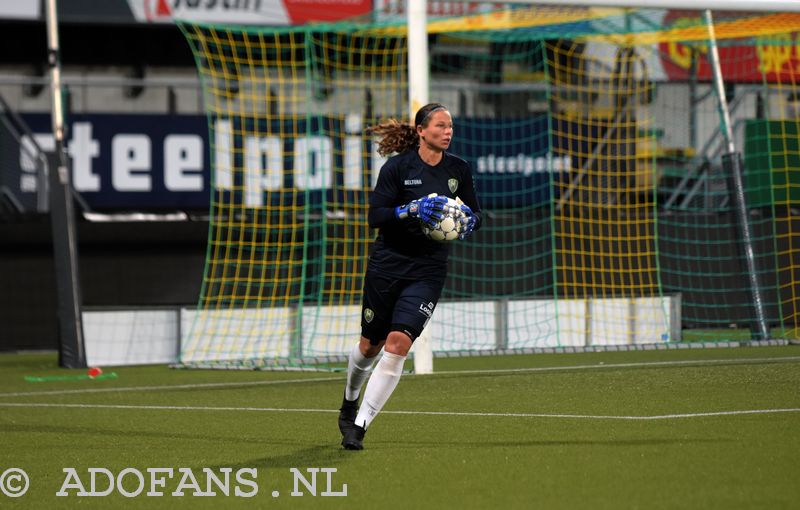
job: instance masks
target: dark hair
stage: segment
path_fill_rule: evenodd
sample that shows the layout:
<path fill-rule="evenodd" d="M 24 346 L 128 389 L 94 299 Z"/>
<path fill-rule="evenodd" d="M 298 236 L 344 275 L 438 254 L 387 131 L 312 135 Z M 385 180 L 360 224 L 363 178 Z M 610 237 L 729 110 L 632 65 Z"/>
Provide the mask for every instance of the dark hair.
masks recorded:
<path fill-rule="evenodd" d="M 413 126 L 409 123 L 402 123 L 393 118 L 367 129 L 368 133 L 378 134 L 381 138 L 378 143 L 378 151 L 380 155 L 385 156 L 395 153 L 400 153 L 418 144 L 419 142 L 419 137 L 416 130 L 417 126 L 426 127 L 433 113 L 440 110 L 447 110 L 445 106 L 440 103 L 429 103 L 418 110 L 415 116 L 415 122 Z"/>

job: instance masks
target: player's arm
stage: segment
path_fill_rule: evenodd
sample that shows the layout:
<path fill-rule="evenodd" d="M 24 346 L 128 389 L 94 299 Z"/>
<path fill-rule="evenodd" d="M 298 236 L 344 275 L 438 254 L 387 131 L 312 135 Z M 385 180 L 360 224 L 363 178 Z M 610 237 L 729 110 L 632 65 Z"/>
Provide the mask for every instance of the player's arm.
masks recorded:
<path fill-rule="evenodd" d="M 380 194 L 376 191 L 373 191 L 370 197 L 368 215 L 368 223 L 371 228 L 379 228 L 401 221 L 396 217 L 395 210 L 394 200 L 390 197 Z"/>
<path fill-rule="evenodd" d="M 378 180 L 369 200 L 368 223 L 371 228 L 377 228 L 408 219 L 418 219 L 427 223 L 433 223 L 443 217 L 443 211 L 446 198 L 442 197 L 422 197 L 405 204 L 397 205 L 400 189 L 398 185 L 397 168 L 392 159 L 385 163 L 380 172 Z"/>
<path fill-rule="evenodd" d="M 400 192 L 397 182 L 395 158 L 391 158 L 385 162 L 380 171 L 376 185 L 369 198 L 368 223 L 371 228 L 378 228 L 398 222 L 395 212 L 397 197 Z"/>

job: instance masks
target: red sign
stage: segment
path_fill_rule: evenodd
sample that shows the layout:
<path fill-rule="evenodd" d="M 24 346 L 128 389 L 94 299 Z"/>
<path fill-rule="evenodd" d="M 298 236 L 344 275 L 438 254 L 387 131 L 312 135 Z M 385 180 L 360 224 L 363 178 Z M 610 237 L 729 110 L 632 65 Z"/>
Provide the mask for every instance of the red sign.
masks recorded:
<path fill-rule="evenodd" d="M 372 9 L 372 0 L 282 0 L 292 24 L 301 24 L 314 21 L 337 21 L 364 15 L 371 13 Z"/>
<path fill-rule="evenodd" d="M 153 23 L 170 23 L 174 19 L 215 23 L 230 23 L 254 25 L 296 25 L 312 22 L 331 22 L 371 14 L 373 0 L 148 0 L 126 0 L 135 20 Z"/>
<path fill-rule="evenodd" d="M 722 74 L 725 80 L 733 82 L 796 82 L 800 73 L 800 36 L 799 32 L 769 33 L 761 36 L 732 39 L 718 38 L 726 32 L 720 28 L 727 22 L 722 20 L 716 22 L 718 39 L 717 43 Z M 666 42 L 658 43 L 664 71 L 670 80 L 687 80 L 692 76 L 693 52 L 696 68 L 694 72 L 697 79 L 705 81 L 713 78 L 708 52 L 709 48 L 706 40 L 682 42 Z M 673 28 L 704 26 L 702 18 L 694 11 L 669 11 L 663 22 Z"/>

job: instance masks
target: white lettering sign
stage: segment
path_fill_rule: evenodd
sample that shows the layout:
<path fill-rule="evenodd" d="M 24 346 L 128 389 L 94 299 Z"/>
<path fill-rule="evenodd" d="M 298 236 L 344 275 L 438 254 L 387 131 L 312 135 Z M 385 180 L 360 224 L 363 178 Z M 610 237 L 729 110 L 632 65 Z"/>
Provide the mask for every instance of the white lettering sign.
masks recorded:
<path fill-rule="evenodd" d="M 112 185 L 116 191 L 152 191 L 151 175 L 142 171 L 150 171 L 151 147 L 151 142 L 149 137 L 143 134 L 117 134 L 112 139 Z"/>
<path fill-rule="evenodd" d="M 167 135 L 164 141 L 164 179 L 165 187 L 171 191 L 203 191 L 203 160 L 202 156 L 203 144 L 202 137 L 195 135 Z"/>

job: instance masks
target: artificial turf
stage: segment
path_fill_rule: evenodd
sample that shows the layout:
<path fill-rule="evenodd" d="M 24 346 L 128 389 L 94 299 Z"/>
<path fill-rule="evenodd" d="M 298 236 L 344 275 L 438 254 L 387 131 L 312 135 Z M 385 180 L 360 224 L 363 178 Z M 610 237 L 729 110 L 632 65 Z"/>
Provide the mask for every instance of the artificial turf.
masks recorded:
<path fill-rule="evenodd" d="M 104 368 L 116 378 L 32 382 L 24 377 L 82 375 L 82 371 L 58 369 L 54 354 L 8 354 L 0 356 L 0 474 L 11 468 L 23 468 L 31 481 L 26 495 L 13 499 L 0 492 L 0 506 L 12 508 L 532 508 L 684 508 L 797 508 L 800 504 L 797 464 L 800 451 L 800 347 L 786 346 L 436 359 L 434 375 L 405 375 L 386 407 L 367 432 L 363 452 L 343 451 L 336 419 L 344 382 L 343 373 L 313 373 L 177 370 L 162 366 Z M 107 496 L 78 496 L 79 488 L 67 488 L 68 496 L 57 496 L 72 468 L 89 492 L 90 468 L 101 468 L 122 480 Z M 173 475 L 151 497 L 148 468 L 173 468 Z M 229 496 L 217 484 L 207 491 L 204 467 L 221 477 L 230 468 Z M 291 470 L 298 469 L 310 485 L 314 468 L 333 468 L 337 471 L 317 471 L 316 497 Z M 140 483 L 133 470 L 145 476 L 144 490 L 133 498 L 122 494 L 135 492 Z M 104 470 L 96 475 L 98 493 L 109 487 Z M 183 477 L 187 470 L 197 479 L 197 490 Z M 183 497 L 172 494 L 184 480 Z M 252 497 L 235 496 L 236 487 Z"/>

